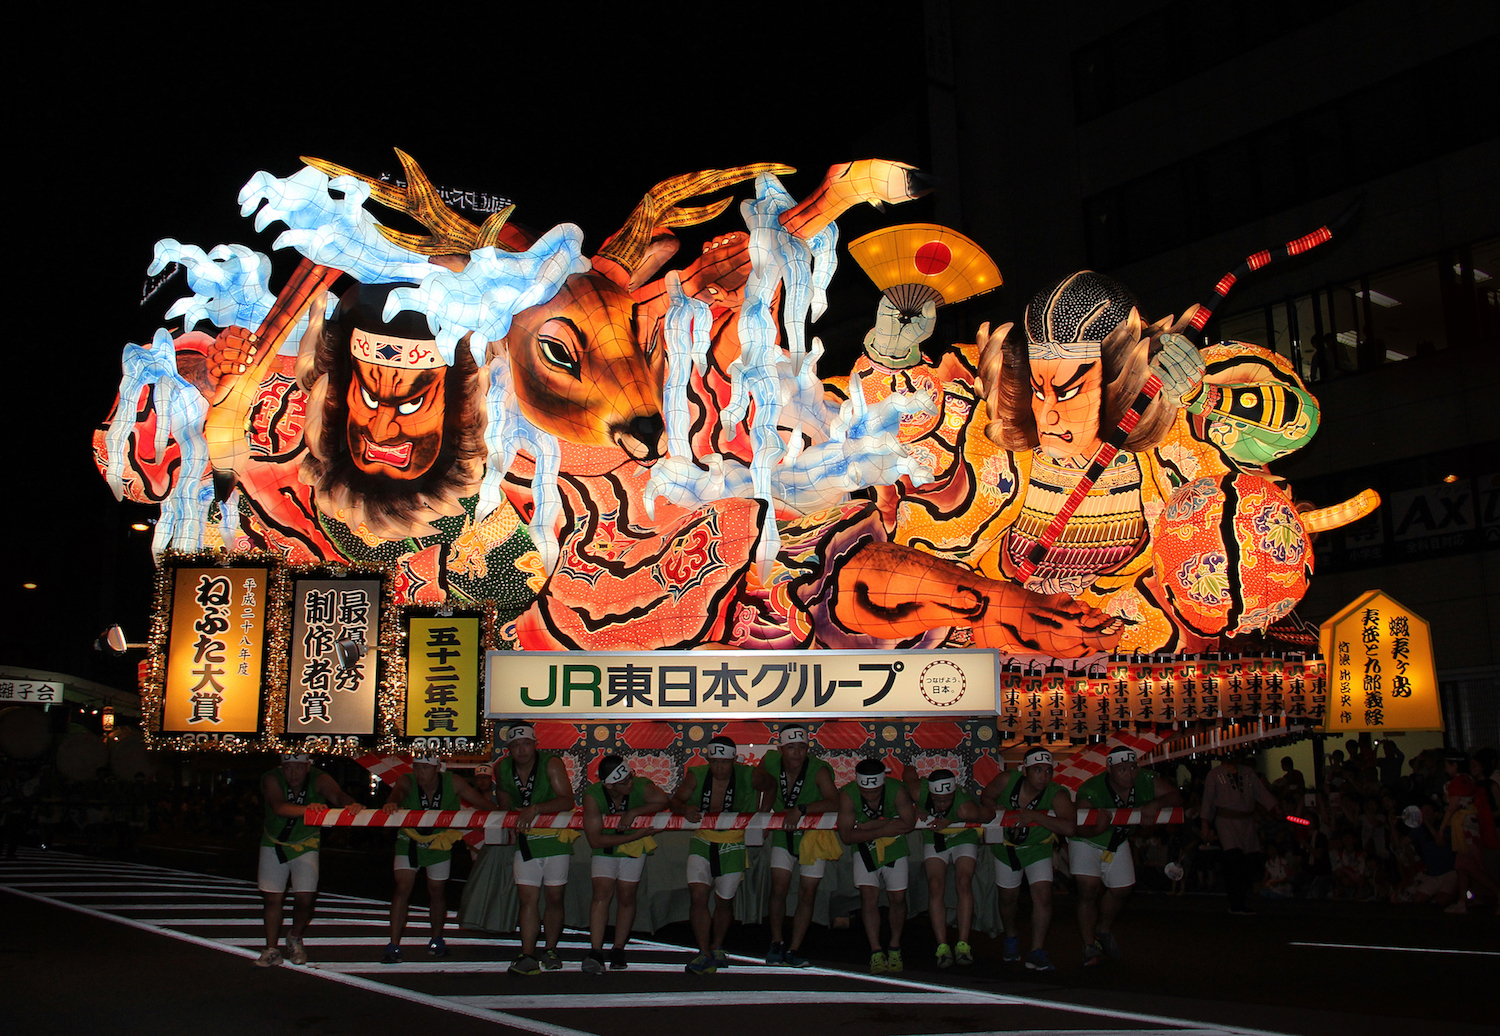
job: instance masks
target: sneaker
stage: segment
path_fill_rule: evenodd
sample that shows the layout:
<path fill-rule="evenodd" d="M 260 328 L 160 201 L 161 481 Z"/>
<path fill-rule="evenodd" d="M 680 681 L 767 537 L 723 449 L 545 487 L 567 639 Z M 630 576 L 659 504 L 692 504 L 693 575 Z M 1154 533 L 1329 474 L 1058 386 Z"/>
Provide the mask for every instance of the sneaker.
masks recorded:
<path fill-rule="evenodd" d="M 1110 932 L 1097 932 L 1096 946 L 1111 960 L 1117 961 L 1122 958 L 1122 953 L 1117 942 Z"/>
<path fill-rule="evenodd" d="M 715 949 L 712 954 L 714 964 L 716 969 L 724 969 L 729 967 L 730 963 L 725 952 L 721 949 Z"/>
<path fill-rule="evenodd" d="M 294 965 L 305 965 L 308 960 L 303 940 L 299 938 L 287 937 L 286 942 L 286 948 L 285 959 Z"/>
<path fill-rule="evenodd" d="M 604 974 L 606 970 L 605 959 L 601 951 L 590 950 L 583 959 L 580 969 L 587 974 Z"/>
<path fill-rule="evenodd" d="M 1019 937 L 1011 936 L 1006 936 L 1003 941 L 1002 956 L 1002 961 L 1008 963 L 1016 963 L 1022 961 L 1022 955 L 1020 949 Z"/>
<path fill-rule="evenodd" d="M 430 957 L 437 958 L 444 958 L 450 956 L 450 952 L 446 945 L 445 939 L 441 937 L 432 937 L 427 944 L 427 951 Z"/>
<path fill-rule="evenodd" d="M 955 946 L 955 961 L 958 966 L 968 966 L 974 963 L 971 947 L 966 941 L 958 941 Z"/>
<path fill-rule="evenodd" d="M 1044 949 L 1035 949 L 1028 954 L 1024 963 L 1027 969 L 1043 973 L 1051 973 L 1057 971 Z"/>
<path fill-rule="evenodd" d="M 399 945 L 395 943 L 389 943 L 386 947 L 380 961 L 383 964 L 398 964 L 402 963 L 402 954 Z"/>
<path fill-rule="evenodd" d="M 715 974 L 717 968 L 711 955 L 698 952 L 685 967 L 685 972 L 690 974 L 699 975 Z"/>
<path fill-rule="evenodd" d="M 1102 964 L 1105 960 L 1105 952 L 1097 942 L 1096 943 L 1085 946 L 1083 950 L 1083 966 L 1086 968 L 1096 967 Z"/>
<path fill-rule="evenodd" d="M 886 954 L 881 951 L 876 951 L 871 954 L 869 968 L 870 974 L 883 974 L 887 973 L 889 969 Z"/>
<path fill-rule="evenodd" d="M 896 973 L 904 971 L 904 965 L 900 950 L 893 948 L 887 952 L 886 956 L 887 962 L 887 971 L 890 973 Z"/>
<path fill-rule="evenodd" d="M 283 960 L 280 950 L 274 947 L 268 947 L 263 950 L 255 962 L 256 967 L 267 968 L 277 966 L 281 964 Z"/>
<path fill-rule="evenodd" d="M 511 963 L 508 969 L 509 974 L 528 977 L 537 975 L 541 973 L 541 969 L 535 957 L 524 953 Z"/>
<path fill-rule="evenodd" d="M 556 971 L 563 969 L 563 962 L 557 953 L 551 949 L 547 949 L 540 956 L 539 960 L 541 968 L 548 971 Z"/>
<path fill-rule="evenodd" d="M 787 950 L 784 955 L 783 964 L 788 967 L 795 968 L 805 968 L 811 966 L 811 961 L 792 950 Z"/>
<path fill-rule="evenodd" d="M 628 969 L 628 962 L 624 948 L 617 947 L 610 950 L 609 955 L 609 966 L 610 970 L 624 970 Z"/>
<path fill-rule="evenodd" d="M 952 949 L 946 942 L 938 946 L 936 950 L 936 964 L 938 968 L 945 969 L 953 966 L 955 959 Z"/>
<path fill-rule="evenodd" d="M 766 955 L 765 963 L 769 966 L 780 966 L 786 963 L 785 959 L 786 955 L 783 943 L 772 943 Z"/>

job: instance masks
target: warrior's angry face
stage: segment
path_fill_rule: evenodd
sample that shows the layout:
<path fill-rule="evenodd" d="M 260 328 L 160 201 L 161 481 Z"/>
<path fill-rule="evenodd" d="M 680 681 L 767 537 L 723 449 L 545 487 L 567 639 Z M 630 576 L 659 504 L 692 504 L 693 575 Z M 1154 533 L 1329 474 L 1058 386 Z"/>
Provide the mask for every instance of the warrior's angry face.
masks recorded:
<path fill-rule="evenodd" d="M 1103 390 L 1102 364 L 1098 359 L 1042 358 L 1032 356 L 1030 360 L 1032 407 L 1040 447 L 1053 457 L 1093 457 L 1100 444 L 1100 419 Z"/>
<path fill-rule="evenodd" d="M 364 473 L 400 481 L 419 479 L 435 464 L 443 444 L 446 369 L 431 343 L 418 343 L 355 329 L 351 338 L 353 369 L 347 396 L 347 440 L 351 460 Z"/>

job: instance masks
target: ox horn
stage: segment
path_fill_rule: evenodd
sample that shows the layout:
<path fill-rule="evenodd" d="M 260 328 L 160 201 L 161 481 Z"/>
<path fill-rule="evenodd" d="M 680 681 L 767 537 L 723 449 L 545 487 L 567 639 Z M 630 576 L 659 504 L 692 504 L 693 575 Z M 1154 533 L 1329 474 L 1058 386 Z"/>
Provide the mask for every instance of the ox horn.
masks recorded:
<path fill-rule="evenodd" d="M 659 183 L 646 194 L 619 231 L 609 237 L 596 258 L 609 259 L 632 275 L 639 266 L 657 229 L 695 226 L 715 218 L 728 208 L 733 199 L 724 199 L 701 206 L 677 208 L 679 202 L 744 182 L 765 173 L 784 175 L 795 173 L 795 168 L 775 163 L 760 163 L 725 169 L 712 169 L 673 177 Z"/>
<path fill-rule="evenodd" d="M 523 234 L 505 225 L 516 207 L 512 204 L 490 215 L 482 225 L 477 225 L 457 214 L 443 202 L 434 184 L 411 156 L 397 147 L 396 152 L 407 178 L 407 186 L 403 189 L 322 159 L 301 155 L 301 161 L 331 177 L 350 176 L 369 186 L 372 199 L 386 207 L 412 216 L 433 233 L 426 236 L 405 233 L 377 224 L 377 229 L 387 240 L 408 251 L 427 256 L 466 255 L 478 248 L 496 246 L 511 252 L 527 246 Z"/>

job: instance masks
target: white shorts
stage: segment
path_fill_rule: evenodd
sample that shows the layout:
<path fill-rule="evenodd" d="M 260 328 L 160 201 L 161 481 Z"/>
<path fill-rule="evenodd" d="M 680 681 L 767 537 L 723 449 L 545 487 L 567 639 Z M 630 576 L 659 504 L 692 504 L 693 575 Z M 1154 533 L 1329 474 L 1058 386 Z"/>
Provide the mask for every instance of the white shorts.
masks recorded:
<path fill-rule="evenodd" d="M 445 881 L 449 878 L 451 871 L 451 857 L 438 863 L 425 866 L 428 880 L 440 882 Z M 394 871 L 414 871 L 422 869 L 412 863 L 410 856 L 406 853 L 397 853 L 394 857 Z"/>
<path fill-rule="evenodd" d="M 258 867 L 258 886 L 260 891 L 271 894 L 283 894 L 287 888 L 289 879 L 293 893 L 311 893 L 317 891 L 319 876 L 319 853 L 313 850 L 292 858 L 285 863 L 279 861 L 275 847 L 261 846 Z"/>
<path fill-rule="evenodd" d="M 1020 870 L 1014 870 L 999 858 L 995 858 L 995 878 L 997 886 L 1004 889 L 1014 889 L 1020 887 L 1023 876 L 1027 882 L 1033 885 L 1042 882 L 1052 882 L 1054 873 L 1052 857 L 1048 856 L 1029 865 Z"/>
<path fill-rule="evenodd" d="M 590 868 L 591 878 L 606 878 L 628 883 L 635 883 L 641 880 L 647 857 L 644 853 L 638 856 L 596 854 L 592 856 Z"/>
<path fill-rule="evenodd" d="M 827 860 L 823 859 L 810 863 L 804 864 L 800 863 L 798 858 L 782 847 L 772 846 L 771 851 L 770 870 L 799 871 L 802 878 L 809 878 L 820 879 L 824 876 Z"/>
<path fill-rule="evenodd" d="M 979 845 L 974 843 L 951 846 L 940 852 L 936 850 L 934 844 L 923 844 L 923 861 L 936 860 L 941 860 L 946 864 L 955 864 L 959 858 L 977 859 Z"/>
<path fill-rule="evenodd" d="M 690 853 L 687 858 L 687 881 L 689 885 L 695 884 L 712 885 L 715 896 L 725 900 L 733 899 L 736 894 L 744 876 L 744 871 L 722 874 L 718 878 L 713 877 L 710 861 L 705 857 Z"/>
<path fill-rule="evenodd" d="M 856 851 L 853 857 L 854 877 L 856 886 L 880 888 L 882 884 L 887 892 L 905 892 L 909 878 L 909 856 L 902 857 L 890 865 L 878 867 L 873 873 L 865 867 L 862 855 Z"/>
<path fill-rule="evenodd" d="M 514 857 L 513 869 L 514 883 L 519 886 L 537 887 L 542 885 L 551 886 L 562 886 L 567 884 L 572 857 L 571 853 L 535 857 L 526 861 L 518 850 Z"/>
<path fill-rule="evenodd" d="M 1100 877 L 1105 887 L 1115 889 L 1133 887 L 1136 879 L 1130 842 L 1123 842 L 1114 852 L 1112 861 L 1104 862 L 1105 848 L 1094 843 L 1076 839 L 1069 839 L 1069 862 L 1072 873 L 1075 877 L 1082 876 Z"/>

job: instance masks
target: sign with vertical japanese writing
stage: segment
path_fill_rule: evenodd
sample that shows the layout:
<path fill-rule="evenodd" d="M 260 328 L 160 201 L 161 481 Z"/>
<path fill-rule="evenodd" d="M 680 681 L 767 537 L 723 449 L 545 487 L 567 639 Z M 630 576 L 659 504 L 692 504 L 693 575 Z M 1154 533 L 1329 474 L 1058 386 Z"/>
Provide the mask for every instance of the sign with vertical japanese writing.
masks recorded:
<path fill-rule="evenodd" d="M 818 719 L 879 716 L 994 716 L 997 712 L 998 653 L 988 650 L 868 652 L 673 651 L 615 652 L 492 651 L 488 655 L 487 718 L 620 718 L 704 720 L 766 717 Z M 1047 733 L 1049 701 L 1045 679 L 1039 673 L 1026 679 L 1019 703 L 1019 723 L 1028 737 Z M 418 694 L 414 678 L 411 697 Z"/>
<path fill-rule="evenodd" d="M 481 623 L 478 617 L 412 617 L 408 619 L 407 654 L 406 736 L 415 737 L 477 737 L 480 704 L 478 694 L 480 665 L 484 654 Z M 512 659 L 522 657 L 520 652 L 491 652 Z M 544 657 L 560 653 L 537 653 Z"/>
<path fill-rule="evenodd" d="M 377 579 L 351 578 L 298 578 L 293 581 L 291 639 L 288 669 L 289 688 L 286 705 L 286 733 L 293 734 L 365 735 L 374 733 L 377 695 L 377 668 L 382 583 Z M 364 657 L 355 657 L 347 667 L 340 666 L 337 648 L 339 641 L 356 641 L 366 646 Z"/>
<path fill-rule="evenodd" d="M 1369 591 L 1332 617 L 1320 627 L 1321 646 L 1331 672 L 1333 688 L 1324 728 L 1329 731 L 1443 730 L 1443 723 L 1428 623 L 1381 591 Z"/>
<path fill-rule="evenodd" d="M 173 572 L 172 608 L 161 729 L 166 732 L 223 733 L 255 733 L 259 730 L 268 578 L 267 567 L 178 567 Z"/>

